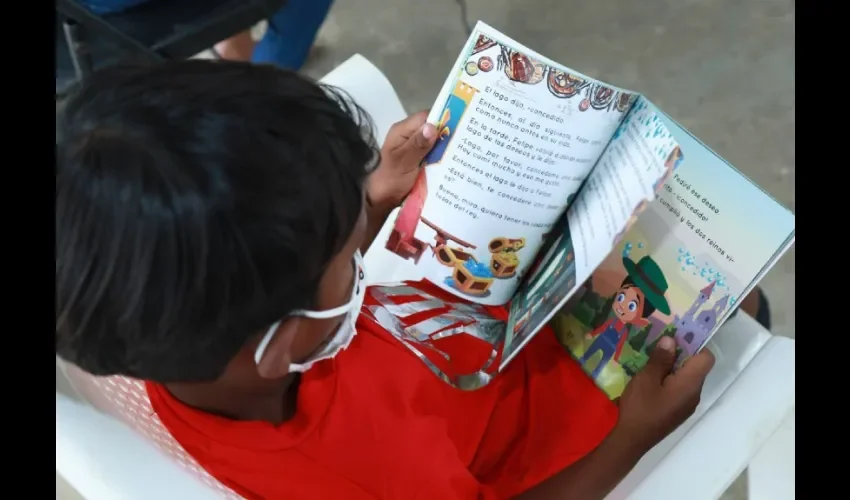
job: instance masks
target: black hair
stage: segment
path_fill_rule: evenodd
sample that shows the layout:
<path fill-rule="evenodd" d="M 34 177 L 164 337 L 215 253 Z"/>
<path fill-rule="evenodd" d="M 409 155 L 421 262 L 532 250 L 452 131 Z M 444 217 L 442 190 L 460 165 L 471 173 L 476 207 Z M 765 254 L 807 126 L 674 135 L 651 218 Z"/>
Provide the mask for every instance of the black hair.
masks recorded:
<path fill-rule="evenodd" d="M 656 307 L 649 302 L 645 297 L 645 293 L 642 302 L 642 311 L 641 318 L 648 318 L 652 313 L 656 311 Z M 620 289 L 625 289 L 634 287 L 640 289 L 634 282 L 630 276 L 627 276 L 622 283 Z"/>
<path fill-rule="evenodd" d="M 249 63 L 191 60 L 144 67 L 114 67 L 92 75 L 70 98 L 58 123 L 56 179 L 56 353 L 96 376 L 117 374 L 166 383 L 215 380 L 250 337 L 296 309 L 312 305 L 323 270 L 350 237 L 362 208 L 364 180 L 378 159 L 368 116 L 340 92 L 288 71 Z"/>

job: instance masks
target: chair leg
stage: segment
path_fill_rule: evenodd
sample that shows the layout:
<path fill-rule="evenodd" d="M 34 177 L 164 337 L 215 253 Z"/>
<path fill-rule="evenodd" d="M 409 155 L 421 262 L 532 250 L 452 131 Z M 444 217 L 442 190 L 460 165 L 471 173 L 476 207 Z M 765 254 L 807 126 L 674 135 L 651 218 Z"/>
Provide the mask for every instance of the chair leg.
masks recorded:
<path fill-rule="evenodd" d="M 91 55 L 81 27 L 72 20 L 64 20 L 63 27 L 71 58 L 78 79 L 82 80 L 93 72 L 93 65 Z"/>
<path fill-rule="evenodd" d="M 762 448 L 752 459 L 747 469 L 748 481 L 748 499 L 753 500 L 793 500 L 795 496 L 795 413 L 791 413 Z"/>

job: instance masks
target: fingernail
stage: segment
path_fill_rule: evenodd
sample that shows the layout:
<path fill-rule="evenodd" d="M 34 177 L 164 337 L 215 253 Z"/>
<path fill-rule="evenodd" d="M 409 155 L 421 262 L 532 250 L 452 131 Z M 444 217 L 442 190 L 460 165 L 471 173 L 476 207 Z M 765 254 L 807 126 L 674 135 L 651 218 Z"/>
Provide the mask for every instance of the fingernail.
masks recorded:
<path fill-rule="evenodd" d="M 421 132 L 423 137 L 427 139 L 430 139 L 436 135 L 436 129 L 434 125 L 427 122 L 422 128 Z"/>
<path fill-rule="evenodd" d="M 664 349 L 670 352 L 675 352 L 676 342 L 670 337 L 666 336 L 659 340 L 659 346 Z"/>

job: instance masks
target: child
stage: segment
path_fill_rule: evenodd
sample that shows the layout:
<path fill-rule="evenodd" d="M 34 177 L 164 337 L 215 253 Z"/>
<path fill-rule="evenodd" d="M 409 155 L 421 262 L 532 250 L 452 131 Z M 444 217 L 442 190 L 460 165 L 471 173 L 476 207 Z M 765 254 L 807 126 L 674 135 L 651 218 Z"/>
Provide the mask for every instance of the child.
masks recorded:
<path fill-rule="evenodd" d="M 396 339 L 372 323 L 357 320 L 364 293 L 360 253 L 368 247 L 390 210 L 401 202 L 415 180 L 421 159 L 434 143 L 436 132 L 420 113 L 393 126 L 379 157 L 363 136 L 363 114 L 335 93 L 291 72 L 243 63 L 189 60 L 144 68 L 112 68 L 94 76 L 68 101 L 57 151 L 56 190 L 56 353 L 95 375 L 119 374 L 144 379 L 154 411 L 178 442 L 216 478 L 248 499 L 403 498 L 444 499 L 545 498 L 602 499 L 642 455 L 692 414 L 713 359 L 706 351 L 672 375 L 672 347 L 663 343 L 623 396 L 617 410 L 558 346 L 550 330 L 537 335 L 506 370 L 480 391 L 462 392 L 444 383 Z"/>

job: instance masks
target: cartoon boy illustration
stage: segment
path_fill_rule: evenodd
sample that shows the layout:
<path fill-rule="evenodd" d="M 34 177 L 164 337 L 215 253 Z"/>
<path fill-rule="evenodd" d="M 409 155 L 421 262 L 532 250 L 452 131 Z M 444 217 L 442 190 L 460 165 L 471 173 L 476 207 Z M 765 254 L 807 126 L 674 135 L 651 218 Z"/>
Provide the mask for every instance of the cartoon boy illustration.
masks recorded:
<path fill-rule="evenodd" d="M 598 328 L 590 332 L 586 337 L 594 340 L 580 360 L 582 366 L 597 352 L 602 351 L 602 357 L 590 376 L 595 380 L 609 361 L 618 361 L 627 338 L 630 326 L 643 327 L 649 323 L 649 316 L 657 310 L 665 314 L 670 314 L 670 307 L 664 295 L 668 288 L 668 284 L 662 271 L 656 262 L 649 256 L 645 256 L 636 263 L 628 257 L 623 257 L 623 264 L 628 274 L 616 294 L 612 305 L 613 317 Z"/>

